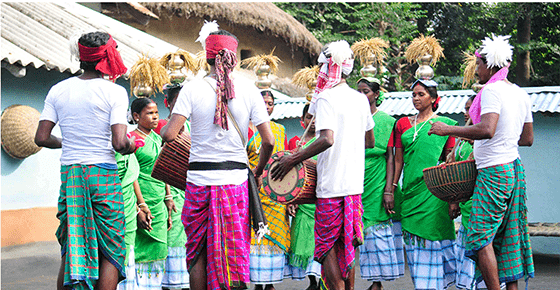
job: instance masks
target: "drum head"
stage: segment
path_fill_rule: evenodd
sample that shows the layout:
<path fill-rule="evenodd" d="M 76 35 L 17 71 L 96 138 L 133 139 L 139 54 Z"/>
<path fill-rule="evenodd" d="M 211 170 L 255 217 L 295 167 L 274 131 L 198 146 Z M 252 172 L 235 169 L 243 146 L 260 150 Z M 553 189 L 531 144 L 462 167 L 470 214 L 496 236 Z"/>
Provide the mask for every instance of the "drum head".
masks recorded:
<path fill-rule="evenodd" d="M 290 170 L 286 176 L 281 180 L 273 181 L 269 174 L 270 170 L 277 165 L 277 161 L 273 159 L 276 156 L 280 157 L 291 153 L 287 151 L 282 151 L 274 154 L 267 164 L 263 172 L 263 188 L 266 194 L 272 199 L 278 202 L 285 203 L 289 203 L 297 197 L 303 188 L 305 179 L 305 170 L 302 164 L 300 163 Z"/>

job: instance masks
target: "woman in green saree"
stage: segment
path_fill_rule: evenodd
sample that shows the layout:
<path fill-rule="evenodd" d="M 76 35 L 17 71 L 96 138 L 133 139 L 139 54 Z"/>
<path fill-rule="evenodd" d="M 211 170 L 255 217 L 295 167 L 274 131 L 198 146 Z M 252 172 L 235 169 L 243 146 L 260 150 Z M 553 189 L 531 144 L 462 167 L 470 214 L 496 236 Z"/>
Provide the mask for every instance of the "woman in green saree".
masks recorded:
<path fill-rule="evenodd" d="M 437 94 L 437 83 L 432 80 L 418 80 L 412 85 L 413 105 L 419 112 L 413 117 L 404 117 L 398 120 L 395 129 L 395 171 L 394 180 L 399 180 L 402 170 L 403 178 L 403 196 L 401 206 L 401 221 L 407 255 L 407 259 L 415 289 L 445 289 L 455 281 L 456 262 L 453 244 L 455 237 L 455 232 L 453 220 L 459 213 L 459 208 L 457 204 L 450 205 L 440 200 L 429 192 L 423 178 L 423 169 L 438 165 L 439 160 L 450 152 L 454 145 L 454 138 L 426 134 L 432 122 L 440 121 L 450 125 L 457 125 L 456 121 L 446 117 L 439 116 L 435 113 L 440 99 Z"/>
<path fill-rule="evenodd" d="M 290 230 L 291 236 L 291 247 L 289 255 L 289 263 L 291 270 L 293 280 L 303 280 L 306 276 L 309 278 L 310 284 L 306 290 L 313 290 L 318 289 L 318 282 L 316 277 L 321 278 L 321 264 L 313 259 L 315 246 L 314 225 L 315 227 L 315 204 L 307 204 L 293 205 L 291 204 L 287 206 L 289 214 L 293 216 L 292 222 Z M 305 148 L 311 144 L 316 140 L 314 119 L 312 115 L 308 113 L 309 103 L 304 106 L 302 117 L 302 125 L 307 132 L 300 141 L 297 136 L 291 139 L 289 143 L 294 145 L 287 150 L 292 150 L 300 147 Z M 291 142 L 297 137 L 298 142 Z M 316 155 L 313 159 L 317 159 Z"/>
<path fill-rule="evenodd" d="M 165 261 L 168 255 L 167 240 L 168 230 L 173 226 L 170 213 L 172 210 L 177 211 L 168 185 L 151 177 L 153 167 L 161 150 L 162 138 L 152 130 L 158 126 L 159 116 L 157 106 L 153 100 L 146 98 L 140 98 L 133 101 L 131 105 L 131 111 L 133 119 L 138 125 L 137 129 L 131 132 L 136 138 L 145 140 L 145 145 L 136 151 L 135 155 L 138 161 L 140 169 L 138 181 L 145 202 L 138 204 L 140 210 L 150 214 L 152 218 L 147 220 L 148 226 L 143 222 L 139 222 L 146 227 L 138 229 L 135 242 L 135 252 L 138 283 L 141 289 L 161 288 L 163 276 L 165 269 Z"/>
<path fill-rule="evenodd" d="M 393 179 L 394 175 L 393 130 L 396 119 L 377 108 L 384 99 L 383 93 L 380 89 L 380 80 L 370 77 L 363 77 L 358 82 L 358 91 L 367 96 L 374 122 L 375 147 L 365 149 L 364 190 L 362 194 L 362 202 L 364 209 L 363 219 L 364 227 L 364 242 L 360 247 L 360 270 L 362 279 L 373 282 L 369 289 L 374 290 L 382 289 L 382 281 L 391 281 L 403 275 L 399 271 L 397 254 L 391 218 L 394 213 L 394 194 Z"/>

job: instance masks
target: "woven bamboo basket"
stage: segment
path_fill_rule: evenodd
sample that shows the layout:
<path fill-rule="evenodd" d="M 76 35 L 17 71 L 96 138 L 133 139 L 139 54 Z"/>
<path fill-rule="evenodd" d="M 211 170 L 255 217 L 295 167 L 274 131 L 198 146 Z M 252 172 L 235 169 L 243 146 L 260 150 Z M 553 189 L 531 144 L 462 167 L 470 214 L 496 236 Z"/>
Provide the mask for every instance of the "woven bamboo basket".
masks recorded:
<path fill-rule="evenodd" d="M 16 104 L 8 107 L 2 112 L 1 119 L 1 141 L 2 147 L 7 154 L 12 157 L 18 159 L 23 159 L 40 151 L 42 147 L 37 146 L 34 141 L 35 136 L 38 126 L 40 115 L 39 111 L 29 106 Z"/>
<path fill-rule="evenodd" d="M 447 163 L 437 166 L 424 169 L 423 174 L 426 185 L 431 193 L 440 199 L 446 202 L 453 203 L 466 201 L 472 197 L 478 172 L 474 160 L 466 160 L 457 162 Z"/>

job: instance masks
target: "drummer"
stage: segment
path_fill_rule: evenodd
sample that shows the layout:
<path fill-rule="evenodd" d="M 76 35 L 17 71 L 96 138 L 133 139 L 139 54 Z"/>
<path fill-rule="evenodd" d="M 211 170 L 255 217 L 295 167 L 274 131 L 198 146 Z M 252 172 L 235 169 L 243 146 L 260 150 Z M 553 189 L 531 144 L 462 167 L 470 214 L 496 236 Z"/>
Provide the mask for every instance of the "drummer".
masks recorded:
<path fill-rule="evenodd" d="M 362 94 L 350 88 L 346 81 L 353 69 L 353 54 L 347 41 L 336 41 L 326 45 L 319 57 L 319 61 L 322 65 L 310 111 L 316 116 L 316 131 L 320 133 L 318 139 L 303 150 L 279 159 L 278 164 L 271 172 L 273 179 L 281 179 L 298 163 L 318 154 L 317 173 L 317 198 L 315 218 L 315 247 L 314 258 L 323 265 L 323 277 L 326 281 L 329 289 L 353 289 L 355 272 L 355 247 L 363 243 L 363 231 L 361 193 L 363 192 L 364 148 L 374 148 L 373 122 L 367 98 Z"/>
<path fill-rule="evenodd" d="M 191 121 L 191 143 L 190 160 L 182 218 L 188 238 L 186 246 L 191 289 L 245 289 L 249 281 L 249 252 L 250 248 L 248 183 L 246 151 L 237 128 L 242 135 L 247 137 L 250 119 L 255 125 L 262 139 L 259 161 L 253 172 L 258 179 L 271 155 L 274 144 L 274 137 L 270 128 L 269 119 L 266 109 L 258 90 L 253 83 L 229 79 L 237 61 L 236 53 L 239 42 L 234 35 L 224 30 L 219 30 L 216 22 L 212 21 L 205 24 L 198 39 L 206 50 L 207 62 L 210 66 L 210 74 L 202 79 L 196 79 L 185 84 L 178 97 L 169 122 L 161 131 L 163 139 L 167 142 L 173 141 L 189 117 Z M 235 119 L 235 123 L 227 115 L 228 109 Z"/>
<path fill-rule="evenodd" d="M 251 241 L 250 268 L 251 283 L 256 284 L 255 290 L 263 289 L 263 284 L 266 290 L 270 290 L 274 289 L 273 284 L 281 282 L 284 277 L 284 273 L 288 264 L 288 253 L 290 249 L 290 242 L 289 219 L 286 206 L 275 201 L 265 194 L 264 190 L 261 186 L 260 191 L 260 197 L 267 221 L 270 232 L 259 244 L 253 234 Z M 250 128 L 249 136 L 250 136 L 247 146 L 247 152 L 251 168 L 254 168 L 258 165 L 262 139 L 261 135 Z M 287 139 L 284 126 L 270 120 L 270 125 L 275 141 L 273 153 L 284 151 L 287 145 Z M 274 109 L 275 98 L 270 90 L 262 90 L 261 95 L 266 107 L 268 115 L 271 115 Z"/>
<path fill-rule="evenodd" d="M 315 246 L 314 228 L 315 222 L 315 204 L 305 204 L 295 205 L 292 204 L 288 205 L 288 213 L 293 216 L 290 232 L 291 236 L 291 249 L 289 257 L 289 263 L 293 280 L 303 280 L 307 276 L 310 282 L 308 289 L 317 289 L 318 286 L 317 279 L 321 277 L 321 264 L 314 260 L 313 257 Z M 308 113 L 309 103 L 304 106 L 301 119 L 302 125 L 305 130 L 301 140 L 296 136 L 289 141 L 290 146 L 289 150 L 305 148 L 312 144 L 316 140 L 315 131 L 315 122 L 313 116 Z M 313 156 L 312 159 L 317 160 L 317 156 Z"/>

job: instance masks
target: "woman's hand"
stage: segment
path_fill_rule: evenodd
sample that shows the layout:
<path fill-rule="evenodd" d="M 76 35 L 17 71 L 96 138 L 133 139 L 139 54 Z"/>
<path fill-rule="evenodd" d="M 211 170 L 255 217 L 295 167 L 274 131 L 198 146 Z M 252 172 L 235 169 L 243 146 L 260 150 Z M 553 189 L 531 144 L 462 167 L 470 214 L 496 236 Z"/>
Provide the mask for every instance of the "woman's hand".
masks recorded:
<path fill-rule="evenodd" d="M 147 205 L 139 206 L 140 210 L 137 217 L 137 226 L 148 231 L 150 231 L 153 229 L 151 225 L 151 224 L 153 217 Z"/>
<path fill-rule="evenodd" d="M 288 214 L 293 217 L 295 217 L 299 206 L 296 204 L 288 204 L 287 207 Z"/>
<path fill-rule="evenodd" d="M 168 222 L 167 220 L 168 225 L 168 229 L 169 231 L 172 227 L 172 212 L 173 212 L 177 213 L 178 211 L 176 207 L 173 199 L 171 198 L 166 197 L 165 201 L 164 202 L 168 210 Z"/>
<path fill-rule="evenodd" d="M 394 196 L 391 192 L 391 194 L 390 195 L 389 192 L 383 194 L 383 205 L 388 215 L 389 214 L 393 214 L 397 213 L 394 211 Z"/>
<path fill-rule="evenodd" d="M 460 208 L 458 203 L 449 203 L 449 215 L 451 219 L 453 219 L 457 218 L 460 214 Z"/>

